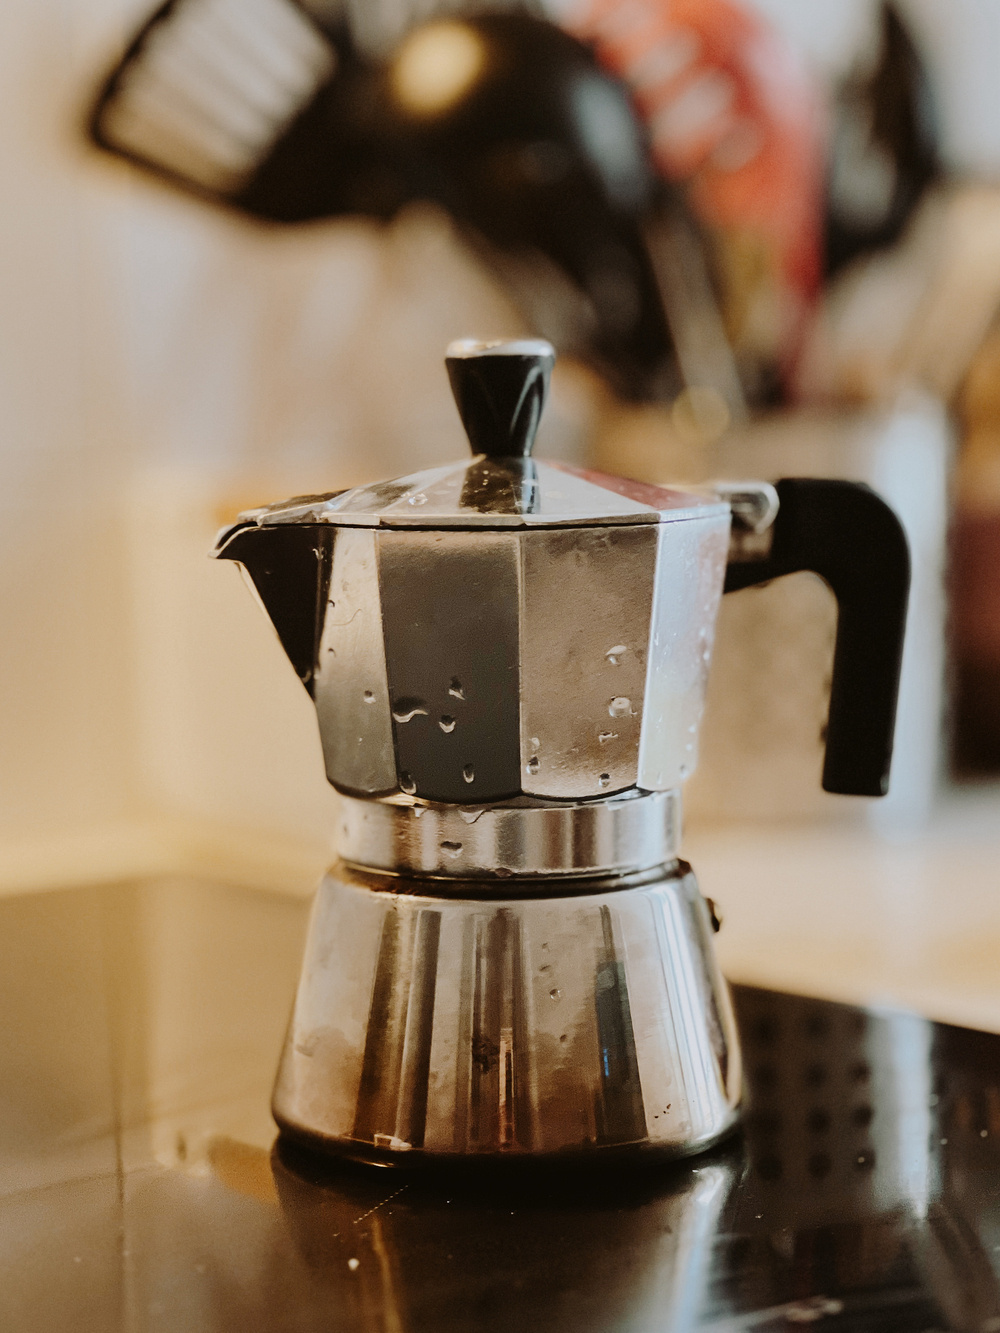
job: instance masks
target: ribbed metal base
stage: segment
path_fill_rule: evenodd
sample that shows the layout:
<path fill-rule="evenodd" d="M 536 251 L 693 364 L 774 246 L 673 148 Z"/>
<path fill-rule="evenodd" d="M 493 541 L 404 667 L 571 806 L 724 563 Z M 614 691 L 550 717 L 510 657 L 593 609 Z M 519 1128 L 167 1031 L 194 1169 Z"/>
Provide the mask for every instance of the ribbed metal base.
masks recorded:
<path fill-rule="evenodd" d="M 740 1097 L 740 1060 L 727 989 L 713 959 L 710 914 L 687 867 L 674 865 L 659 876 L 646 875 L 573 894 L 562 881 L 558 896 L 494 899 L 435 895 L 432 881 L 374 881 L 340 866 L 323 881 L 314 907 L 302 978 L 274 1093 L 274 1118 L 295 1137 L 335 1152 L 384 1163 L 463 1158 L 617 1154 L 627 1149 L 680 1156 L 713 1143 L 733 1125 Z"/>

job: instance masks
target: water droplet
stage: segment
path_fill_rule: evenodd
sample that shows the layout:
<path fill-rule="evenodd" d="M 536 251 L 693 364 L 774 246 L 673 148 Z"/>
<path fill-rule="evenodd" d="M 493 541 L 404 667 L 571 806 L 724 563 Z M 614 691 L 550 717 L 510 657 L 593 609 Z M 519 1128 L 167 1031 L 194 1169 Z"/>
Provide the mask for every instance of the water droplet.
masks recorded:
<path fill-rule="evenodd" d="M 611 782 L 610 775 L 606 773 L 602 773 L 598 779 L 598 784 L 602 789 L 607 787 Z"/>
<path fill-rule="evenodd" d="M 457 699 L 464 700 L 465 696 L 461 683 L 457 677 L 452 677 L 448 690 L 449 695 Z"/>
<path fill-rule="evenodd" d="M 562 995 L 561 989 L 557 988 L 552 988 L 549 993 L 549 997 L 554 1001 L 558 1001 Z"/>
<path fill-rule="evenodd" d="M 374 703 L 375 697 L 373 691 L 365 689 L 363 697 L 366 704 L 370 704 Z"/>
<path fill-rule="evenodd" d="M 609 731 L 599 733 L 598 739 L 601 744 L 604 744 L 618 738 L 618 734 Z"/>
<path fill-rule="evenodd" d="M 534 775 L 538 773 L 540 765 L 539 760 L 535 755 L 527 761 L 526 769 L 529 774 Z"/>
<path fill-rule="evenodd" d="M 501 878 L 508 878 L 512 876 L 513 872 L 507 867 L 499 866 L 494 869 L 494 876 Z"/>
<path fill-rule="evenodd" d="M 460 856 L 464 845 L 460 842 L 446 841 L 442 841 L 440 845 L 441 851 L 450 858 L 454 859 Z"/>
<path fill-rule="evenodd" d="M 417 716 L 422 715 L 428 715 L 428 711 L 422 700 L 410 698 L 405 698 L 398 701 L 392 712 L 393 719 L 398 723 L 402 724 L 407 723 Z"/>
<path fill-rule="evenodd" d="M 416 805 L 411 807 L 413 816 L 414 818 L 418 819 L 422 817 L 426 811 L 426 807 L 421 805 Z"/>
<path fill-rule="evenodd" d="M 628 652 L 627 645 L 618 644 L 612 647 L 604 654 L 610 664 L 615 665 L 620 664 L 622 656 Z"/>
<path fill-rule="evenodd" d="M 474 824 L 480 819 L 484 812 L 483 808 L 471 809 L 464 808 L 459 810 L 460 816 L 464 822 L 470 825 Z"/>
<path fill-rule="evenodd" d="M 355 1257 L 348 1258 L 347 1264 L 350 1271 L 355 1272 L 360 1266 L 360 1260 Z"/>
<path fill-rule="evenodd" d="M 456 724 L 454 717 L 447 715 L 442 715 L 439 720 L 439 726 L 444 733 L 449 734 L 455 730 Z"/>
<path fill-rule="evenodd" d="M 615 717 L 621 717 L 630 714 L 631 710 L 631 702 L 629 698 L 623 696 L 619 696 L 612 699 L 609 705 L 608 711 L 610 716 Z"/>
<path fill-rule="evenodd" d="M 468 764 L 463 767 L 462 774 L 463 778 L 466 783 L 471 784 L 475 779 L 475 772 L 472 764 Z"/>
<path fill-rule="evenodd" d="M 418 507 L 427 503 L 428 497 L 422 493 L 418 493 L 408 498 L 408 503 L 412 506 Z"/>
<path fill-rule="evenodd" d="M 413 795 L 416 791 L 416 782 L 408 772 L 405 771 L 400 774 L 400 785 L 402 792 L 409 795 Z"/>
<path fill-rule="evenodd" d="M 530 743 L 533 749 L 537 750 L 540 746 L 540 741 L 538 737 L 530 737 Z"/>

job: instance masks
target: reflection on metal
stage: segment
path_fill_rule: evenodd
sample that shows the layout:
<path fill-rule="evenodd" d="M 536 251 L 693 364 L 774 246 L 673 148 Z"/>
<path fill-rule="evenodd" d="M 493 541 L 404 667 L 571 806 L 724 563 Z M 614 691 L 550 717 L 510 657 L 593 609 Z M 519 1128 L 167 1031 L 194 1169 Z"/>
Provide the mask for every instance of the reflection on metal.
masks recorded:
<path fill-rule="evenodd" d="M 471 1035 L 465 1058 L 465 1080 L 456 1084 L 456 1099 L 465 1100 L 464 1085 L 468 1090 L 466 1114 L 461 1117 L 468 1125 L 466 1142 L 454 1142 L 454 1150 L 532 1149 L 531 1110 L 525 1096 L 530 1083 L 529 1048 L 524 1009 L 524 985 L 520 919 L 501 905 L 495 913 L 474 919 L 473 986 L 464 992 L 459 1003 L 470 1012 L 460 1015 L 460 1026 Z"/>
<path fill-rule="evenodd" d="M 423 909 L 414 916 L 387 915 L 383 925 L 372 988 L 353 1137 L 402 1151 L 422 1146 L 426 1118 L 427 1092 L 440 922 L 440 913 Z M 398 978 L 405 970 L 410 981 L 406 988 L 398 986 Z"/>
<path fill-rule="evenodd" d="M 479 892 L 515 877 L 608 875 L 628 873 L 666 864 L 675 858 L 680 844 L 680 792 L 629 795 L 601 802 L 453 806 L 416 803 L 403 805 L 341 797 L 336 842 L 343 861 L 359 867 L 403 875 L 462 880 L 470 877 L 488 881 Z"/>
<path fill-rule="evenodd" d="M 644 1109 L 625 967 L 615 943 L 611 909 L 605 904 L 599 909 L 602 940 L 595 976 L 595 1010 L 598 1039 L 600 1083 L 595 1106 L 597 1141 L 603 1144 L 639 1143 L 647 1137 Z"/>
<path fill-rule="evenodd" d="M 544 460 L 535 462 L 531 471 L 533 502 L 527 507 L 520 486 L 505 491 L 509 504 L 484 507 L 480 499 L 484 459 L 475 457 L 395 479 L 332 494 L 296 498 L 242 514 L 239 520 L 272 527 L 296 523 L 430 530 L 445 527 L 481 529 L 537 527 L 658 524 L 714 517 L 728 518 L 728 504 L 713 497 L 621 479 Z M 500 471 L 509 470 L 511 460 L 502 460 Z"/>
<path fill-rule="evenodd" d="M 371 794 L 391 792 L 397 788 L 396 761 L 393 746 L 374 532 L 347 528 L 335 534 L 330 581 L 321 620 L 313 690 L 328 779 L 347 790 Z"/>
<path fill-rule="evenodd" d="M 606 527 L 528 533 L 520 539 L 521 601 L 519 630 L 520 784 L 525 794 L 560 799 L 595 797 L 637 786 L 640 738 L 646 714 L 644 702 L 659 527 Z M 704 533 L 711 521 L 662 526 L 674 554 L 689 532 Z"/>
<path fill-rule="evenodd" d="M 715 1140 L 732 1126 L 740 1096 L 740 1066 L 727 989 L 711 958 L 709 914 L 692 875 L 682 867 L 569 896 L 489 899 L 426 896 L 420 881 L 402 882 L 400 892 L 342 868 L 328 875 L 320 890 L 309 934 L 303 976 L 274 1094 L 274 1113 L 284 1129 L 321 1146 L 372 1160 L 392 1161 L 417 1152 L 438 1157 L 474 1154 L 547 1155 L 629 1144 L 670 1154 L 690 1152 Z"/>
<path fill-rule="evenodd" d="M 516 531 L 379 531 L 311 525 L 240 527 L 224 538 L 220 552 L 245 564 L 297 668 L 314 692 L 328 778 L 339 791 L 356 796 L 411 795 L 424 802 L 485 805 L 525 795 L 539 800 L 579 801 L 635 790 L 662 792 L 679 788 L 694 769 L 717 610 L 722 591 L 729 521 L 725 509 L 707 505 L 704 515 L 683 522 Z"/>
<path fill-rule="evenodd" d="M 520 794 L 520 770 L 518 746 L 519 684 L 518 599 L 518 537 L 500 533 L 441 532 L 423 535 L 387 532 L 378 534 L 382 618 L 393 730 L 400 786 L 427 800 L 462 804 L 501 800 Z"/>

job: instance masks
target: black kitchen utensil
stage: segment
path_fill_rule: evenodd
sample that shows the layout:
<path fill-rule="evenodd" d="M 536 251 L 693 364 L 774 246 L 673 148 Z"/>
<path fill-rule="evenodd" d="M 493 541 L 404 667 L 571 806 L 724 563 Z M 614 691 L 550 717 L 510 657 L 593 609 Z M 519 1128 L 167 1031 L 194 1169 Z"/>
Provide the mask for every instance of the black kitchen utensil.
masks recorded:
<path fill-rule="evenodd" d="M 90 120 L 95 143 L 198 195 L 267 221 L 289 223 L 353 213 L 389 220 L 407 201 L 424 198 L 444 206 L 509 285 L 534 328 L 593 363 L 624 396 L 645 400 L 672 396 L 684 383 L 715 384 L 738 417 L 739 388 L 718 319 L 709 322 L 650 255 L 658 218 L 674 219 L 659 235 L 670 235 L 683 204 L 651 172 L 642 129 L 622 85 L 598 66 L 589 49 L 557 27 L 526 14 L 506 13 L 437 20 L 411 30 L 387 62 L 360 56 L 344 22 L 317 23 L 293 0 L 170 0 L 147 23 L 105 83 Z M 685 348 L 679 370 L 673 344 Z M 697 290 L 711 301 L 707 280 Z"/>
<path fill-rule="evenodd" d="M 927 187 L 941 171 L 933 94 L 926 66 L 896 9 L 888 4 L 882 6 L 880 50 L 873 70 L 850 79 L 840 91 L 835 107 L 827 197 L 826 240 L 826 270 L 829 277 L 860 254 L 891 245 L 901 234 Z"/>

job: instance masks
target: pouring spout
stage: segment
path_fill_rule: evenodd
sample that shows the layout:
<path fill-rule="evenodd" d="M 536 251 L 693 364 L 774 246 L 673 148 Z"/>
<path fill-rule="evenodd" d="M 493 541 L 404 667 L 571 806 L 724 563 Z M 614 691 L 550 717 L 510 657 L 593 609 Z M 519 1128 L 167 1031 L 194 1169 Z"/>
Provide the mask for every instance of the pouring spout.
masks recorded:
<path fill-rule="evenodd" d="M 212 553 L 215 558 L 234 560 L 245 569 L 290 661 L 308 691 L 312 696 L 318 643 L 329 578 L 332 551 L 331 530 L 318 524 L 261 525 L 251 521 L 238 523 L 221 531 Z"/>

